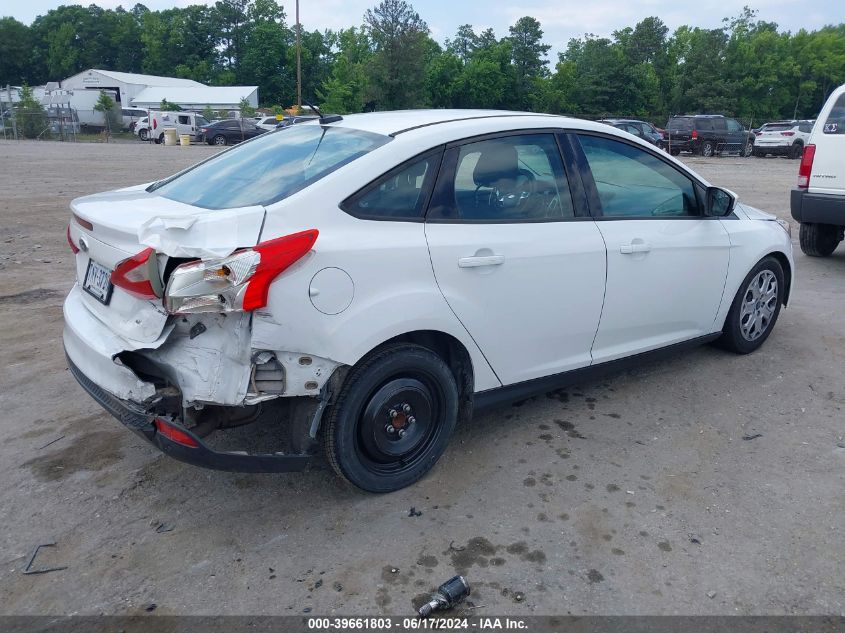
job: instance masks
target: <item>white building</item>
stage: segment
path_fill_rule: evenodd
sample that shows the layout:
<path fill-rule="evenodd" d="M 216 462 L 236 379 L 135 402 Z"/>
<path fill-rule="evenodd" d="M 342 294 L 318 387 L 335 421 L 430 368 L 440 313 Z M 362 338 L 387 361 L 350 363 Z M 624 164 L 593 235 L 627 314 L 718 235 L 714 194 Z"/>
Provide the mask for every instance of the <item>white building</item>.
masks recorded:
<path fill-rule="evenodd" d="M 157 108 L 164 98 L 169 103 L 177 105 L 184 110 L 203 111 L 207 106 L 213 110 L 238 110 L 241 100 L 245 99 L 254 108 L 258 106 L 258 86 L 233 86 L 213 87 L 200 85 L 199 87 L 183 87 L 179 86 L 171 87 L 159 86 L 149 87 L 137 94 L 131 101 L 131 106 L 146 109 L 152 109 Z"/>
<path fill-rule="evenodd" d="M 81 90 L 85 89 L 100 90 L 113 90 L 118 97 L 118 102 L 124 107 L 128 107 L 136 96 L 150 86 L 165 87 L 194 88 L 207 88 L 204 84 L 192 80 L 186 79 L 120 72 L 97 69 L 89 69 L 72 76 L 59 83 L 59 87 L 65 90 Z"/>

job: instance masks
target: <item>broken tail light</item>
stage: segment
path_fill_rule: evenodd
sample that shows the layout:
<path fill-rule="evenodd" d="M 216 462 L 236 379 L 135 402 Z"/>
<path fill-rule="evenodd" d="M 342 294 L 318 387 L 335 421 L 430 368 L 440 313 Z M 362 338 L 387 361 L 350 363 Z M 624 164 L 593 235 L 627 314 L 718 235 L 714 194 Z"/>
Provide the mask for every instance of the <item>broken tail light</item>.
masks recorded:
<path fill-rule="evenodd" d="M 239 250 L 224 258 L 186 263 L 175 268 L 171 274 L 164 295 L 165 307 L 171 314 L 182 313 L 250 311 L 266 307 L 270 285 L 276 277 L 311 250 L 318 236 L 318 230 L 312 229 L 261 243 L 252 248 Z"/>
<path fill-rule="evenodd" d="M 160 295 L 160 284 L 158 280 L 157 264 L 153 249 L 147 248 L 141 252 L 118 263 L 111 275 L 111 281 L 113 285 L 120 288 L 136 297 L 144 299 L 154 299 Z"/>
<path fill-rule="evenodd" d="M 816 146 L 813 144 L 809 144 L 804 147 L 801 162 L 799 168 L 798 181 L 797 186 L 804 189 L 808 188 L 812 170 Z"/>

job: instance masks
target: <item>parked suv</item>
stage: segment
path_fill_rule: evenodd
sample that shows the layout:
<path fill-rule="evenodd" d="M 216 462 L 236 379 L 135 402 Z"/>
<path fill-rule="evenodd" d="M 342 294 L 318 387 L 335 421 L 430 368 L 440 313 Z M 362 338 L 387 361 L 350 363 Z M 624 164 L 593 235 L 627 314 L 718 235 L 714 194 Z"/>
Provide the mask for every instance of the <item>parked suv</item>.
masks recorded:
<path fill-rule="evenodd" d="M 845 84 L 832 93 L 815 123 L 803 153 L 799 171 L 797 188 L 793 189 L 791 196 L 791 212 L 794 219 L 800 222 L 800 247 L 806 255 L 824 257 L 832 254 L 842 240 L 845 226 Z"/>
<path fill-rule="evenodd" d="M 676 156 L 683 151 L 708 157 L 718 153 L 738 153 L 743 156 L 750 156 L 753 150 L 754 135 L 743 127 L 737 120 L 720 115 L 685 115 L 672 117 L 668 122 L 666 145 L 671 154 Z"/>
<path fill-rule="evenodd" d="M 755 134 L 753 153 L 755 157 L 763 157 L 769 154 L 778 155 L 785 155 L 792 159 L 797 159 L 801 157 L 804 145 L 808 141 L 813 125 L 813 120 L 791 120 L 768 123 L 762 126 Z"/>

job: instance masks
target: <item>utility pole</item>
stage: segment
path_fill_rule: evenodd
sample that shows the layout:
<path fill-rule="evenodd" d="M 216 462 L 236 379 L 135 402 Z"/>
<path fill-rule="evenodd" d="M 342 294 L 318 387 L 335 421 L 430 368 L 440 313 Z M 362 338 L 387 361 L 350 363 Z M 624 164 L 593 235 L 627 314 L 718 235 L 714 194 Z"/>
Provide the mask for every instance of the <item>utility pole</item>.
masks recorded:
<path fill-rule="evenodd" d="M 298 112 L 301 111 L 302 102 L 301 85 L 301 31 L 299 7 L 299 0 L 296 0 L 296 47 L 297 69 L 297 106 Z"/>

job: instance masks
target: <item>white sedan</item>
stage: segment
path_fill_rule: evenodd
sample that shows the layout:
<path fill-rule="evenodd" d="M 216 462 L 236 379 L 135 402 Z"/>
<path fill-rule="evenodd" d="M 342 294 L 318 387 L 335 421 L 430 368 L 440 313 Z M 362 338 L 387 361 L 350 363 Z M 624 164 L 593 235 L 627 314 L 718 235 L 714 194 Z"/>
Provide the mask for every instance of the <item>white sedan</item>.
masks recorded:
<path fill-rule="evenodd" d="M 422 477 L 441 456 L 457 423 L 480 409 L 569 384 L 666 352 L 711 341 L 740 354 L 754 351 L 768 338 L 793 285 L 794 267 L 788 223 L 739 203 L 732 192 L 712 186 L 678 161 L 633 136 L 603 124 L 555 116 L 508 112 L 435 110 L 324 117 L 278 134 L 262 135 L 165 180 L 74 200 L 67 238 L 75 254 L 78 281 L 66 299 L 64 343 L 70 369 L 84 389 L 119 420 L 174 458 L 212 468 L 260 472 L 302 470 L 321 443 L 337 473 L 363 490 L 383 492 L 405 487 Z M 212 449 L 203 439 L 212 432 L 261 418 L 262 411 L 290 434 L 286 452 Z"/>

